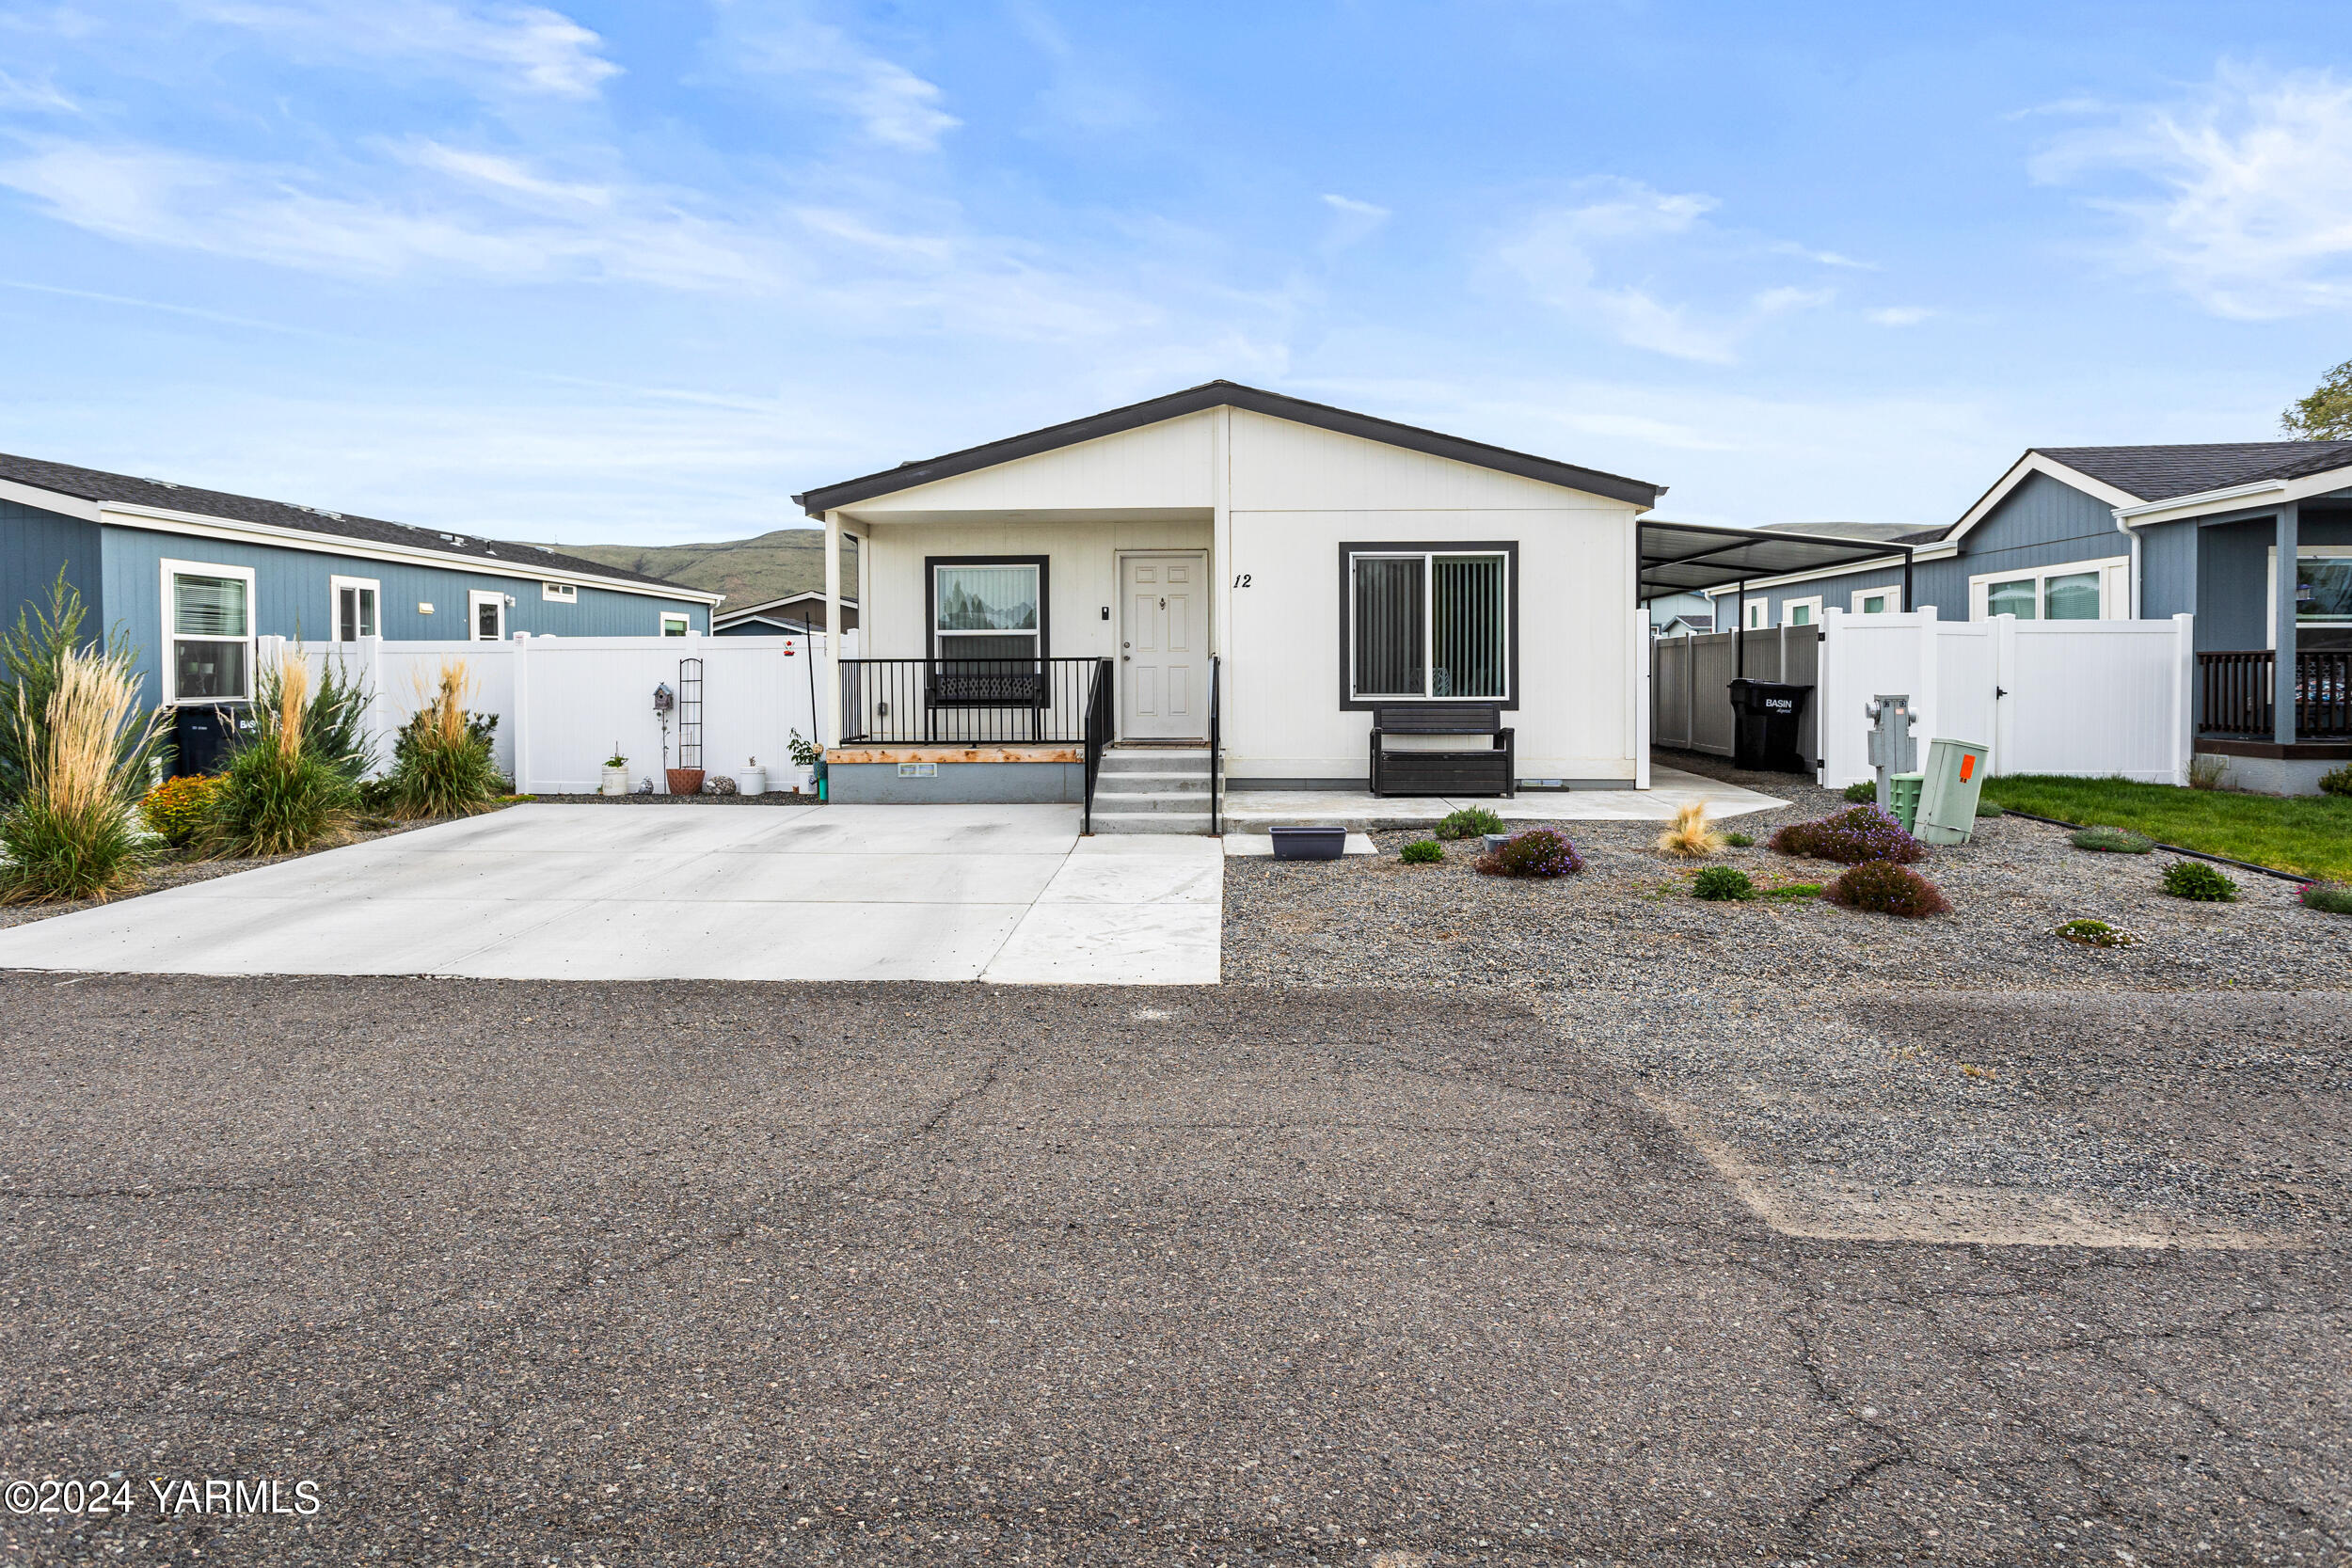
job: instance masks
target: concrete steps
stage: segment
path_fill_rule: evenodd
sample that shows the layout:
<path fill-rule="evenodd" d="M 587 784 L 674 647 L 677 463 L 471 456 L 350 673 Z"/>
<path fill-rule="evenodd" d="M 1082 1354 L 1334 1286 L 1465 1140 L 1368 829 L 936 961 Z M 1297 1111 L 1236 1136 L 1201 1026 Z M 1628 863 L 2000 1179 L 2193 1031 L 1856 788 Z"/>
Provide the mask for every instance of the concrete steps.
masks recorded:
<path fill-rule="evenodd" d="M 1212 830 L 1209 797 L 1211 758 L 1206 748 L 1114 748 L 1105 750 L 1096 784 L 1092 816 L 1093 830 L 1097 834 L 1124 833 L 1208 834 Z"/>

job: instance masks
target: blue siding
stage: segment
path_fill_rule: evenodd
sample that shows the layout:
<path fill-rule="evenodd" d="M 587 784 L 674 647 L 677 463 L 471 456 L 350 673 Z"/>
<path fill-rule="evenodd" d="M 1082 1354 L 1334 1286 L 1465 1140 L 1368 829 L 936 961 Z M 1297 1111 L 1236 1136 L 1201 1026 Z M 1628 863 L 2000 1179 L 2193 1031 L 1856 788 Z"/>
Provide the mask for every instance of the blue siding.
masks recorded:
<path fill-rule="evenodd" d="M 99 526 L 94 523 L 0 499 L 0 623 L 12 631 L 20 613 L 29 605 L 45 610 L 60 569 L 87 610 L 83 628 L 93 637 L 103 636 L 109 624 L 103 600 Z"/>
<path fill-rule="evenodd" d="M 2199 542 L 2199 620 L 2196 641 L 2200 650 L 2257 650 L 2269 646 L 2269 629 L 2266 623 L 2268 551 L 2276 540 L 2276 523 L 2267 517 L 2203 528 Z"/>
<path fill-rule="evenodd" d="M 2149 619 L 2165 619 L 2179 613 L 2198 611 L 2201 532 L 2193 521 L 2153 525 L 2141 528 L 2141 570 L 2140 614 Z M 2200 627 L 2199 642 L 2203 645 L 2203 630 Z"/>
<path fill-rule="evenodd" d="M 379 581 L 380 634 L 389 641 L 460 641 L 469 638 L 469 591 L 496 591 L 515 599 L 506 611 L 506 631 L 562 636 L 658 635 L 661 611 L 685 612 L 695 630 L 708 631 L 708 607 L 698 602 L 581 586 L 575 604 L 545 601 L 539 578 L 504 577 L 492 570 L 423 566 L 273 546 L 169 533 L 108 524 L 103 530 L 103 595 L 110 623 L 123 623 L 140 650 L 147 692 L 161 692 L 162 561 L 168 559 L 254 569 L 256 633 L 324 641 L 333 636 L 330 578 L 342 575 Z M 434 614 L 419 613 L 420 602 L 434 605 Z"/>
<path fill-rule="evenodd" d="M 1858 571 L 1750 591 L 1747 598 L 1751 607 L 1763 600 L 1772 605 L 1767 626 L 1777 626 L 1786 623 L 1788 602 L 1820 596 L 1824 609 L 1835 608 L 1851 612 L 1854 591 L 1900 586 L 1903 569 L 1898 565 Z M 1739 598 L 1736 593 L 1727 593 L 1716 600 L 1716 629 L 1734 630 L 1739 625 Z"/>

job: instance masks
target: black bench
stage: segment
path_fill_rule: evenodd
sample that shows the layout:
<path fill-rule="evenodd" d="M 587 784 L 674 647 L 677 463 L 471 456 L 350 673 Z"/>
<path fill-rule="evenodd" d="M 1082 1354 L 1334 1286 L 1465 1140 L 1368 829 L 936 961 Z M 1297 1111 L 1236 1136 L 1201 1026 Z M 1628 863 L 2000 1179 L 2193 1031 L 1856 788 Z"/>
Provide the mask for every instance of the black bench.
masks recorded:
<path fill-rule="evenodd" d="M 927 738 L 935 738 L 937 710 L 946 708 L 1028 709 L 1032 740 L 1041 736 L 1043 714 L 1049 704 L 1045 673 L 1033 664 L 1009 661 L 961 660 L 932 664 L 927 674 L 925 696 Z"/>
<path fill-rule="evenodd" d="M 1375 796 L 1512 796 L 1515 792 L 1515 731 L 1502 723 L 1502 707 L 1494 703 L 1438 702 L 1375 708 L 1370 740 L 1371 791 Z M 1454 751 L 1389 749 L 1385 738 L 1391 736 L 1491 736 L 1487 748 Z"/>

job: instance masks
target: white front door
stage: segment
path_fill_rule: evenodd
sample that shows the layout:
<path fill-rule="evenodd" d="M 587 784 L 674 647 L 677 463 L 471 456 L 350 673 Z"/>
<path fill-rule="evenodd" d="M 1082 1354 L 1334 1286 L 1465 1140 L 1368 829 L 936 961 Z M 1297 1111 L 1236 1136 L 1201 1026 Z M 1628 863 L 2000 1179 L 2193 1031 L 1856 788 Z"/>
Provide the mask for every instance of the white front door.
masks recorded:
<path fill-rule="evenodd" d="M 491 641 L 503 641 L 505 596 L 502 593 L 473 591 L 468 595 L 471 624 L 469 640 Z"/>
<path fill-rule="evenodd" d="M 1207 732 L 1206 556 L 1191 555 L 1130 555 L 1121 558 L 1120 738 L 1132 739 L 1205 739 Z"/>

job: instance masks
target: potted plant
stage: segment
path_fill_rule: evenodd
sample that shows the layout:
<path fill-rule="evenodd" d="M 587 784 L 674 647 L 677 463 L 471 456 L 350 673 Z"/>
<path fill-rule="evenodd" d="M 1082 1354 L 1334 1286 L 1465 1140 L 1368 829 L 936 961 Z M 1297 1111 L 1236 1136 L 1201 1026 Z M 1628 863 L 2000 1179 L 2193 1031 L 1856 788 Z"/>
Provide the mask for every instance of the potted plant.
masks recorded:
<path fill-rule="evenodd" d="M 734 775 L 738 793 L 743 795 L 759 795 L 768 791 L 768 770 L 759 765 L 755 756 L 751 756 L 745 768 Z"/>
<path fill-rule="evenodd" d="M 802 793 L 814 794 L 818 769 L 823 759 L 823 749 L 813 741 L 804 739 L 796 729 L 790 732 L 787 747 L 799 776 L 795 788 Z"/>
<path fill-rule="evenodd" d="M 629 792 L 628 761 L 616 741 L 612 753 L 606 759 L 601 771 L 600 794 L 609 797 L 624 797 Z"/>

